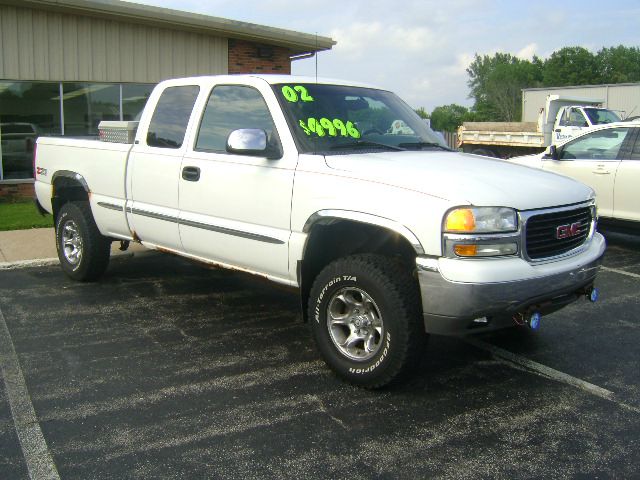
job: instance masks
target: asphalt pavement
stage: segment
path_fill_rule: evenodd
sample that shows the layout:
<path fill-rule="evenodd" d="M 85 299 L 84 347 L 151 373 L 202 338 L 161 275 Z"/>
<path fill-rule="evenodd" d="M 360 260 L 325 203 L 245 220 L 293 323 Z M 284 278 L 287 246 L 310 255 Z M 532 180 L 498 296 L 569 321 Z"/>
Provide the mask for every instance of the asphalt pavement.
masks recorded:
<path fill-rule="evenodd" d="M 414 376 L 399 386 L 379 391 L 366 391 L 341 382 L 319 359 L 306 326 L 301 323 L 296 293 L 238 272 L 214 270 L 171 256 L 147 252 L 113 260 L 105 277 L 97 283 L 76 283 L 66 278 L 57 265 L 0 270 L 0 353 L 4 382 L 0 382 L 0 478 L 318 478 L 368 479 L 373 478 L 640 478 L 640 374 L 638 358 L 640 339 L 640 238 L 610 233 L 609 246 L 598 282 L 602 298 L 596 305 L 582 300 L 543 319 L 539 333 L 517 328 L 467 339 L 432 336 Z"/>

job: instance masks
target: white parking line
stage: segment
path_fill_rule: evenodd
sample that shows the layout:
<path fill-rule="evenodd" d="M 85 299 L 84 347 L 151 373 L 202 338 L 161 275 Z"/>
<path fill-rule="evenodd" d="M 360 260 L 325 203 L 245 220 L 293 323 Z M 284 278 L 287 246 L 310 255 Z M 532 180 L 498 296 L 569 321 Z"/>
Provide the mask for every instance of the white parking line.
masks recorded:
<path fill-rule="evenodd" d="M 623 270 L 616 269 L 607 267 L 601 267 L 601 270 L 615 273 L 624 275 L 635 278 L 640 279 L 640 274 L 636 274 L 631 272 L 627 272 Z"/>
<path fill-rule="evenodd" d="M 468 337 L 462 339 L 467 343 L 477 348 L 487 351 L 496 357 L 524 368 L 540 376 L 554 380 L 566 384 L 584 391 L 588 393 L 615 403 L 624 409 L 632 411 L 636 413 L 640 413 L 640 408 L 625 403 L 617 399 L 616 394 L 611 391 L 546 366 L 480 340 Z"/>
<path fill-rule="evenodd" d="M 4 316 L 0 308 L 0 366 L 15 428 L 19 439 L 30 477 L 33 480 L 47 479 L 56 480 L 60 478 L 56 467 L 43 436 L 26 384 Z"/>

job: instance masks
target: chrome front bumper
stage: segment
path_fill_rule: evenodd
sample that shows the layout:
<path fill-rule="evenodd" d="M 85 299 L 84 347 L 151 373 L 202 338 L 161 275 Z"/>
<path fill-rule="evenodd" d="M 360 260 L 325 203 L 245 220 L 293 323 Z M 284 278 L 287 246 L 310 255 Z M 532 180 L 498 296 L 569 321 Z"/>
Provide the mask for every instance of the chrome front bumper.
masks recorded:
<path fill-rule="evenodd" d="M 455 335 L 493 330 L 514 325 L 513 315 L 533 310 L 543 314 L 550 313 L 574 301 L 587 292 L 593 284 L 605 250 L 605 243 L 603 237 L 596 233 L 589 248 L 572 258 L 545 265 L 541 275 L 511 280 L 490 281 L 493 271 L 500 259 L 486 260 L 460 260 L 476 270 L 475 277 L 482 278 L 482 269 L 486 268 L 487 282 L 478 281 L 468 282 L 451 280 L 445 277 L 439 268 L 437 258 L 430 262 L 418 261 L 418 275 L 421 292 L 425 329 L 428 333 Z M 526 263 L 526 275 L 536 268 Z"/>

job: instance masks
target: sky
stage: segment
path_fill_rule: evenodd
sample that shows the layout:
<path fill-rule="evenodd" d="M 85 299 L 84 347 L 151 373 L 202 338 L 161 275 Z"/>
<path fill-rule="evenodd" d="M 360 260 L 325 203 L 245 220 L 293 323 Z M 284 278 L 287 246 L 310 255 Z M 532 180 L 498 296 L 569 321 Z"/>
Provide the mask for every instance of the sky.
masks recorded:
<path fill-rule="evenodd" d="M 470 106 L 467 68 L 476 53 L 480 55 L 507 52 L 529 60 L 534 54 L 545 59 L 554 51 L 566 46 L 581 46 L 595 52 L 604 46 L 640 46 L 640 0 L 618 0 L 612 3 L 599 0 L 528 0 L 407 0 L 401 1 L 363 0 L 141 0 L 135 2 L 330 37 L 338 43 L 332 50 L 320 53 L 317 60 L 319 76 L 369 83 L 394 91 L 414 108 L 424 107 L 428 112 L 437 106 L 454 103 Z M 315 75 L 315 59 L 293 61 L 292 74 Z"/>

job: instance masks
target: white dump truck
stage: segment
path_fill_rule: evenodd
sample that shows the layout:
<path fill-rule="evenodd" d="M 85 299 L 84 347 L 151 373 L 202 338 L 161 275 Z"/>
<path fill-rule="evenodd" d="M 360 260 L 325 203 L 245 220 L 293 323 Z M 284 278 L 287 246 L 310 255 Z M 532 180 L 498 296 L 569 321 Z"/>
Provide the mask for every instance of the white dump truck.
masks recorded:
<path fill-rule="evenodd" d="M 548 95 L 545 105 L 541 110 L 537 122 L 466 122 L 458 129 L 458 145 L 464 152 L 493 157 L 506 158 L 542 152 L 547 146 L 561 142 L 595 126 L 620 121 L 620 117 L 613 111 L 601 107 L 603 100 Z"/>

